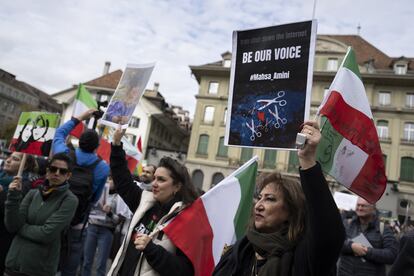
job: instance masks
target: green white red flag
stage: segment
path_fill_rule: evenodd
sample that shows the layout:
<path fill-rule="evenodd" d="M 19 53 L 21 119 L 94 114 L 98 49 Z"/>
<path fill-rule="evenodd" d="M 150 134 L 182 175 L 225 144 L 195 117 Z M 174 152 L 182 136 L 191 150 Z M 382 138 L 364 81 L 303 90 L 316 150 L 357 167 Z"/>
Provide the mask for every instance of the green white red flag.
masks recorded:
<path fill-rule="evenodd" d="M 80 115 L 86 111 L 90 109 L 97 109 L 98 105 L 95 99 L 85 87 L 83 84 L 79 84 L 76 96 L 74 101 L 73 114 L 72 116 L 76 117 Z M 83 131 L 86 127 L 83 123 L 80 123 L 72 130 L 70 134 L 78 138 L 79 138 Z"/>
<path fill-rule="evenodd" d="M 371 110 L 357 64 L 354 51 L 350 47 L 329 89 L 329 93 L 325 97 L 318 110 L 321 116 L 322 138 L 318 148 L 318 159 L 324 171 L 350 190 L 372 203 L 380 199 L 386 187 L 385 168 L 379 141 Z"/>
<path fill-rule="evenodd" d="M 60 118 L 60 114 L 40 112 L 22 112 L 19 119 L 15 132 L 10 145 L 10 150 L 31 154 L 43 156 L 48 156 L 50 151 L 56 128 L 59 126 Z"/>
<path fill-rule="evenodd" d="M 257 169 L 257 156 L 253 158 L 198 199 L 183 211 L 162 230 L 170 239 L 192 262 L 196 276 L 210 276 L 219 260 L 225 247 L 233 244 L 245 234 L 249 218 L 251 214 Z"/>

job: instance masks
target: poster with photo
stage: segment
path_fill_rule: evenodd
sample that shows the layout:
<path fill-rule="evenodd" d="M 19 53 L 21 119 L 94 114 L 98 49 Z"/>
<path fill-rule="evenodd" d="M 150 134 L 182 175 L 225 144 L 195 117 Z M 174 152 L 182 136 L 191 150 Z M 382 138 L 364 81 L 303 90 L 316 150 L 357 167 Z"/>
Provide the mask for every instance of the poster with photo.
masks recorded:
<path fill-rule="evenodd" d="M 15 151 L 30 154 L 42 156 L 49 156 L 56 129 L 59 125 L 60 119 L 60 114 L 40 112 L 22 112 L 19 118 L 19 120 L 9 148 L 11 151 Z"/>
<path fill-rule="evenodd" d="M 233 52 L 229 91 L 228 114 L 225 141 L 226 145 L 278 149 L 295 149 L 296 134 L 300 131 L 301 124 L 309 117 L 313 67 L 316 38 L 316 20 L 313 20 L 250 30 L 238 31 L 233 31 Z"/>
<path fill-rule="evenodd" d="M 120 124 L 123 129 L 127 128 L 131 117 L 143 93 L 154 68 L 155 64 L 150 64 L 138 65 L 128 64 L 108 105 L 107 109 L 103 115 L 102 119 L 99 120 L 99 124 L 110 126 L 114 128 L 118 128 Z"/>

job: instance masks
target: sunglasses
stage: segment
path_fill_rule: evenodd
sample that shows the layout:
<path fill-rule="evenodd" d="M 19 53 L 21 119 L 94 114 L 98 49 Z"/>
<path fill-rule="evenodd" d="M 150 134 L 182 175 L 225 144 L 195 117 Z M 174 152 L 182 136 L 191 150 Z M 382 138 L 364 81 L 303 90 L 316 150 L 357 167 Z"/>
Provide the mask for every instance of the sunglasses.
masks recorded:
<path fill-rule="evenodd" d="M 68 173 L 69 173 L 69 169 L 56 167 L 57 166 L 49 166 L 48 169 L 51 173 L 56 173 L 58 170 L 60 175 L 64 175 Z"/>

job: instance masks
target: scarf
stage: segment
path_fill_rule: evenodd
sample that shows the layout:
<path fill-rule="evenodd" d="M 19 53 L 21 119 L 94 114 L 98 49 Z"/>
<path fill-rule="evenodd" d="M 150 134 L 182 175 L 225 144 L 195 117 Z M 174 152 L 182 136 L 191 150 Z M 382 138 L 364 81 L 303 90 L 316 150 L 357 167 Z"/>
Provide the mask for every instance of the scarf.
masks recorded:
<path fill-rule="evenodd" d="M 68 185 L 69 185 L 67 181 L 66 181 L 60 185 L 50 185 L 49 181 L 47 180 L 45 180 L 43 184 L 43 185 L 40 186 L 40 190 L 41 192 L 43 197 L 46 198 L 54 191 L 62 191 L 66 189 Z"/>
<path fill-rule="evenodd" d="M 0 184 L 3 188 L 3 191 L 7 193 L 9 185 L 13 180 L 14 176 L 11 176 L 6 173 L 7 172 L 1 171 L 0 174 Z"/>
<path fill-rule="evenodd" d="M 246 236 L 251 243 L 255 252 L 256 252 L 261 256 L 267 259 L 261 268 L 258 274 L 260 276 L 265 276 L 269 275 L 276 276 L 285 276 L 290 275 L 294 247 L 297 244 L 288 240 L 288 227 L 284 226 L 278 231 L 271 233 L 261 233 L 254 229 L 248 231 Z M 255 260 L 254 265 L 258 264 Z"/>

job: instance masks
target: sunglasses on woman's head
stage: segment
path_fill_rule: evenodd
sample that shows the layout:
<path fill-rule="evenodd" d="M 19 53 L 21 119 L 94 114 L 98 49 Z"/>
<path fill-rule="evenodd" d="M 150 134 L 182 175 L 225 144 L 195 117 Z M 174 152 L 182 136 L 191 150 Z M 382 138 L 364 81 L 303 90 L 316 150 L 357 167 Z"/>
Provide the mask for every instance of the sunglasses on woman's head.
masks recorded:
<path fill-rule="evenodd" d="M 68 173 L 69 171 L 68 169 L 64 168 L 59 168 L 55 166 L 49 166 L 48 169 L 51 173 L 57 173 L 55 172 L 59 171 L 59 174 L 64 175 Z"/>

